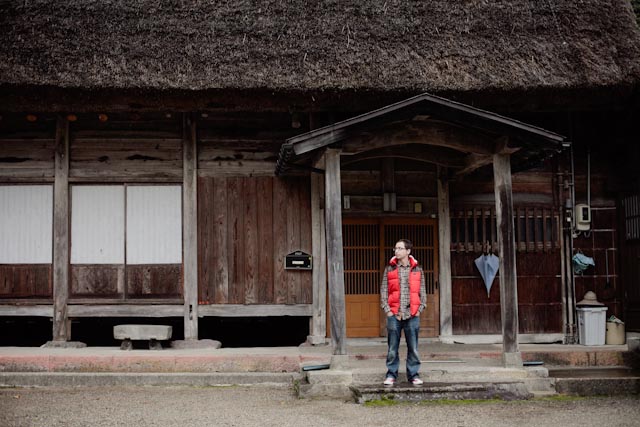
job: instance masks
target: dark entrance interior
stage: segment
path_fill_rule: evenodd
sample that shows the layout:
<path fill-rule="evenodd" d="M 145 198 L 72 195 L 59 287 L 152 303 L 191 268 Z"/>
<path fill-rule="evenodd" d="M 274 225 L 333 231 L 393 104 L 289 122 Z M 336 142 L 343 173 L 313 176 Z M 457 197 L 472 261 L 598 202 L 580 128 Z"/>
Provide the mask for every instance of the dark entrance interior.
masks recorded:
<path fill-rule="evenodd" d="M 280 317 L 240 317 L 236 318 L 204 317 L 199 320 L 199 339 L 214 339 L 222 342 L 222 347 L 261 347 L 296 346 L 304 343 L 309 332 L 309 317 L 296 317 L 282 316 Z M 113 326 L 120 324 L 160 324 L 173 326 L 173 339 L 183 339 L 183 318 L 133 318 L 80 318 L 72 320 L 72 341 L 79 341 L 91 346 L 119 346 L 121 341 L 113 339 Z M 51 319 L 43 317 L 0 317 L 0 346 L 38 347 L 51 340 L 52 332 Z M 135 348 L 149 348 L 145 342 L 137 346 L 134 342 Z"/>

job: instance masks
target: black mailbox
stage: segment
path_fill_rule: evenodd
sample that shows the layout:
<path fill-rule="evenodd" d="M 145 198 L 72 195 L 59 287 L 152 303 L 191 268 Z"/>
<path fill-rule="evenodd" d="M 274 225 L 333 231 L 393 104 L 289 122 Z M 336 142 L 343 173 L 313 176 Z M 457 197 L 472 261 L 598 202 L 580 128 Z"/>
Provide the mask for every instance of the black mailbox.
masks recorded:
<path fill-rule="evenodd" d="M 301 251 L 295 251 L 285 256 L 285 269 L 304 270 L 312 270 L 312 256 L 308 254 Z"/>

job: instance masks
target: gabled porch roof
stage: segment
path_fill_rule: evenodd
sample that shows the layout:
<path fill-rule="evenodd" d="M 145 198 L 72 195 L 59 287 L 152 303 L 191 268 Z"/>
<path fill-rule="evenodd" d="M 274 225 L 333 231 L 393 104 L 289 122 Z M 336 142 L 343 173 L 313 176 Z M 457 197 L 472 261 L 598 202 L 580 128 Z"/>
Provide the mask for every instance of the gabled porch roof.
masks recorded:
<path fill-rule="evenodd" d="M 424 93 L 396 103 L 289 139 L 282 145 L 276 167 L 276 175 L 286 174 L 289 170 L 309 167 L 318 150 L 333 145 L 340 145 L 344 154 L 354 156 L 353 161 L 379 157 L 399 157 L 393 146 L 405 145 L 401 156 L 448 167 L 460 174 L 464 174 L 490 163 L 492 154 L 503 152 L 512 153 L 515 169 L 553 154 L 570 144 L 564 136 L 526 123 L 427 93 Z"/>

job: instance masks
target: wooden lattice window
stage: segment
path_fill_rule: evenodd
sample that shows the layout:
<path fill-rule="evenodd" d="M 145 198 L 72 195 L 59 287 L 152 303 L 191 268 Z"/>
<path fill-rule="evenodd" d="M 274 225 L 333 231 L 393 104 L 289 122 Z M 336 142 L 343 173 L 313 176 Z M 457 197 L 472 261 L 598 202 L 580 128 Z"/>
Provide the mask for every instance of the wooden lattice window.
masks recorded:
<path fill-rule="evenodd" d="M 640 239 L 640 196 L 634 195 L 622 199 L 625 218 L 625 236 L 626 240 L 635 240 Z"/>
<path fill-rule="evenodd" d="M 393 248 L 398 239 L 406 238 L 412 241 L 413 245 L 412 253 L 419 262 L 425 274 L 425 284 L 429 295 L 437 292 L 437 248 L 435 219 L 418 222 L 402 221 L 395 223 L 391 220 L 381 222 L 375 219 L 363 220 L 358 223 L 349 223 L 343 224 L 343 235 L 345 282 L 345 295 L 355 295 L 378 294 L 380 284 L 381 274 L 388 260 L 394 255 Z"/>
<path fill-rule="evenodd" d="M 343 227 L 345 278 L 345 295 L 375 294 L 379 292 L 381 263 L 380 254 L 380 232 L 378 224 L 348 224 Z"/>
<path fill-rule="evenodd" d="M 493 252 L 498 251 L 495 207 L 479 207 L 461 207 L 452 209 L 451 218 L 451 249 L 457 251 L 464 251 L 479 252 L 487 250 Z M 540 252 L 559 248 L 559 219 L 557 214 L 553 209 L 538 207 L 517 207 L 515 210 L 514 221 L 516 248 L 522 252 Z"/>

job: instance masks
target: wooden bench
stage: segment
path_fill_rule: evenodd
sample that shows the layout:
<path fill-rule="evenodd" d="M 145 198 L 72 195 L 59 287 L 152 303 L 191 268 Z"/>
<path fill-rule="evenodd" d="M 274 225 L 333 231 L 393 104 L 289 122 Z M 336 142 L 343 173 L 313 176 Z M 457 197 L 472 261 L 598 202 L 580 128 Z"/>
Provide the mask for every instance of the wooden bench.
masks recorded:
<path fill-rule="evenodd" d="M 172 335 L 172 327 L 164 325 L 127 324 L 123 325 L 115 325 L 113 331 L 115 339 L 123 340 L 120 348 L 123 350 L 130 350 L 134 347 L 132 341 L 137 340 L 145 340 L 149 341 L 149 349 L 154 350 L 161 350 L 162 346 L 159 341 L 170 339 Z"/>

